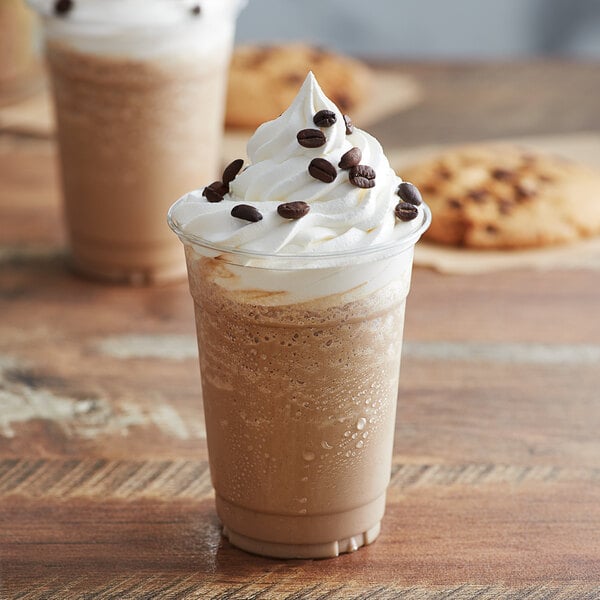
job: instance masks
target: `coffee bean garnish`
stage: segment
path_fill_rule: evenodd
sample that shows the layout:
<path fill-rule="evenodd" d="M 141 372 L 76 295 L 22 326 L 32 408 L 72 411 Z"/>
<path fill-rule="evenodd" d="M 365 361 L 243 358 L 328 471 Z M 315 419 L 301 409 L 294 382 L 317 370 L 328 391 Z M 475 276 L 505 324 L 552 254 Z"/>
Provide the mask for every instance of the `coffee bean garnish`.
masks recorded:
<path fill-rule="evenodd" d="M 353 147 L 342 156 L 338 165 L 342 169 L 349 169 L 359 164 L 362 157 L 362 151 L 357 147 Z"/>
<path fill-rule="evenodd" d="M 256 222 L 261 221 L 263 217 L 261 213 L 254 207 L 246 204 L 240 204 L 233 207 L 230 214 L 234 217 L 245 220 L 251 222 Z"/>
<path fill-rule="evenodd" d="M 371 188 L 375 186 L 375 181 L 376 173 L 372 167 L 365 165 L 356 165 L 350 169 L 349 178 L 350 183 L 360 188 Z"/>
<path fill-rule="evenodd" d="M 395 214 L 398 219 L 402 221 L 409 221 L 415 219 L 418 215 L 418 208 L 412 204 L 405 202 L 400 202 L 395 208 Z"/>
<path fill-rule="evenodd" d="M 297 140 L 300 145 L 307 148 L 316 148 L 322 146 L 326 143 L 326 138 L 322 131 L 318 129 L 304 129 L 299 131 L 297 135 Z"/>
<path fill-rule="evenodd" d="M 501 181 L 505 181 L 509 180 L 513 177 L 514 173 L 506 169 L 501 168 L 497 168 L 492 170 L 491 174 L 494 179 Z"/>
<path fill-rule="evenodd" d="M 422 197 L 417 187 L 409 182 L 402 182 L 398 187 L 396 191 L 397 195 L 405 202 L 418 206 L 422 203 Z"/>
<path fill-rule="evenodd" d="M 337 173 L 335 166 L 324 158 L 315 158 L 310 163 L 308 169 L 310 175 L 319 180 L 326 183 L 331 183 L 336 179 Z"/>
<path fill-rule="evenodd" d="M 244 162 L 243 159 L 236 159 L 229 164 L 223 171 L 222 180 L 224 184 L 228 187 L 230 183 L 234 180 L 241 170 Z"/>
<path fill-rule="evenodd" d="M 218 202 L 222 201 L 225 194 L 229 191 L 228 187 L 223 182 L 219 181 L 215 181 L 208 186 L 203 189 L 202 195 L 206 198 L 208 202 Z"/>
<path fill-rule="evenodd" d="M 201 14 L 201 7 L 198 3 L 197 5 L 195 5 L 190 9 L 190 13 L 194 16 L 197 16 Z"/>
<path fill-rule="evenodd" d="M 54 5 L 54 10 L 55 14 L 61 15 L 65 15 L 73 9 L 74 4 L 73 0 L 57 0 Z"/>
<path fill-rule="evenodd" d="M 333 111 L 327 110 L 321 110 L 314 115 L 313 120 L 314 124 L 320 127 L 329 127 L 336 123 L 336 115 Z"/>
<path fill-rule="evenodd" d="M 281 204 L 277 207 L 277 211 L 280 216 L 287 219 L 299 219 L 307 214 L 310 210 L 310 205 L 303 201 L 295 201 Z"/>
<path fill-rule="evenodd" d="M 354 132 L 354 127 L 350 117 L 349 116 L 344 114 L 343 117 L 345 124 L 346 129 L 345 131 L 346 135 L 350 135 Z"/>

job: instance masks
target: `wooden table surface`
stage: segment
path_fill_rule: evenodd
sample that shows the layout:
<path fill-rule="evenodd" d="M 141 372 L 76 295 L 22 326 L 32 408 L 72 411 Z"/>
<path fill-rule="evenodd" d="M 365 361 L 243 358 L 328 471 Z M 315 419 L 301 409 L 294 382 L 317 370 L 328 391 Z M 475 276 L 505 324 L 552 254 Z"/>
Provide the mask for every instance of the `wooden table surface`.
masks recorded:
<path fill-rule="evenodd" d="M 392 476 L 382 534 L 376 544 L 333 560 L 283 561 L 254 557 L 236 549 L 221 537 L 209 480 L 191 304 L 185 282 L 153 289 L 112 287 L 77 279 L 64 266 L 54 141 L 5 133 L 0 134 L 0 599 L 269 598 L 553 599 L 600 598 L 600 287 L 598 271 L 516 271 L 476 276 L 444 275 L 416 268 L 408 307 Z M 548 62 L 524 64 L 404 66 L 424 85 L 425 101 L 370 128 L 388 148 L 496 137 L 600 131 L 600 65 Z"/>

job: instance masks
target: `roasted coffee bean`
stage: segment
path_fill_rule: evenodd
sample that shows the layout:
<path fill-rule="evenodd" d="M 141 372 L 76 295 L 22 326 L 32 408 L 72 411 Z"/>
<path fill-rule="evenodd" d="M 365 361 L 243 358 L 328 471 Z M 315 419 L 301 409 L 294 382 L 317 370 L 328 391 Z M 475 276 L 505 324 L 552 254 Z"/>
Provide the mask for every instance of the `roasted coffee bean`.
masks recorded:
<path fill-rule="evenodd" d="M 197 5 L 195 5 L 190 9 L 190 13 L 194 16 L 197 16 L 201 14 L 201 7 L 198 3 Z"/>
<path fill-rule="evenodd" d="M 326 138 L 322 131 L 318 129 L 305 129 L 298 132 L 297 136 L 297 140 L 300 145 L 307 148 L 316 148 L 322 146 L 326 143 Z"/>
<path fill-rule="evenodd" d="M 65 15 L 73 9 L 74 4 L 73 0 L 57 0 L 54 5 L 54 10 L 55 14 L 61 15 Z"/>
<path fill-rule="evenodd" d="M 337 173 L 335 166 L 324 158 L 315 158 L 310 163 L 308 169 L 309 173 L 315 178 L 326 183 L 331 183 L 336 179 Z"/>
<path fill-rule="evenodd" d="M 354 127 L 350 117 L 349 116 L 344 114 L 343 117 L 345 123 L 346 131 L 345 129 L 346 135 L 350 135 L 354 132 Z"/>
<path fill-rule="evenodd" d="M 365 165 L 356 165 L 350 169 L 349 178 L 350 183 L 360 188 L 371 188 L 375 186 L 375 181 L 376 173 L 372 167 Z"/>
<path fill-rule="evenodd" d="M 336 115 L 333 111 L 327 110 L 321 110 L 314 115 L 313 120 L 314 124 L 320 127 L 329 127 L 333 125 L 336 121 Z"/>
<path fill-rule="evenodd" d="M 202 195 L 206 198 L 208 202 L 218 202 L 222 201 L 225 194 L 229 191 L 227 186 L 221 181 L 215 181 L 208 186 L 203 189 Z"/>
<path fill-rule="evenodd" d="M 353 147 L 342 156 L 338 165 L 342 169 L 349 169 L 359 164 L 362 157 L 362 151 L 357 147 Z"/>
<path fill-rule="evenodd" d="M 409 221 L 415 219 L 418 215 L 418 208 L 412 204 L 405 202 L 400 202 L 395 208 L 395 214 L 398 219 L 402 221 Z"/>
<path fill-rule="evenodd" d="M 413 205 L 418 206 L 422 203 L 422 197 L 417 187 L 409 182 L 402 182 L 398 187 L 396 193 L 403 201 Z"/>
<path fill-rule="evenodd" d="M 254 207 L 246 204 L 235 205 L 231 211 L 231 215 L 237 218 L 252 222 L 256 222 L 261 221 L 263 217 L 261 213 Z"/>
<path fill-rule="evenodd" d="M 244 162 L 243 159 L 236 159 L 229 164 L 223 171 L 222 179 L 223 183 L 227 186 L 234 180 L 241 170 Z"/>
<path fill-rule="evenodd" d="M 310 205 L 303 201 L 293 201 L 295 202 L 284 203 L 279 205 L 277 209 L 278 214 L 283 218 L 296 220 L 306 215 L 310 210 Z"/>

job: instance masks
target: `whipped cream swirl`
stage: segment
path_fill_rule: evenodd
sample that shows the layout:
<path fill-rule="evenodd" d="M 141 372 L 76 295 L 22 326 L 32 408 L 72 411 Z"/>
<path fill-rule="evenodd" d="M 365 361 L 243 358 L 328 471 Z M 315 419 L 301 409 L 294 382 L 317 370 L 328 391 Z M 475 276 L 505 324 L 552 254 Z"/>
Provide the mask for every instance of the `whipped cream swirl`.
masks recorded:
<path fill-rule="evenodd" d="M 230 186 L 230 191 L 221 202 L 208 202 L 202 195 L 202 189 L 187 194 L 172 208 L 171 217 L 184 234 L 196 236 L 219 247 L 283 255 L 340 252 L 384 244 L 409 235 L 423 226 L 423 214 L 411 221 L 398 221 L 393 210 L 400 200 L 395 192 L 402 180 L 394 173 L 378 141 L 367 133 L 356 128 L 348 136 L 343 116 L 335 105 L 324 94 L 313 75 L 309 73 L 295 100 L 279 118 L 261 125 L 249 141 L 247 150 L 251 164 L 237 176 Z M 355 146 L 362 152 L 361 164 L 371 166 L 376 172 L 375 186 L 367 189 L 356 187 L 349 182 L 349 172 L 338 167 L 341 156 Z M 320 128 L 326 138 L 325 144 L 317 148 L 306 148 L 298 143 L 297 135 L 302 129 L 316 128 L 312 117 L 321 110 L 334 111 L 337 120 L 332 126 Z M 337 175 L 333 182 L 326 183 L 315 178 L 308 173 L 309 162 L 316 157 L 324 158 L 336 167 Z M 311 206 L 307 215 L 296 220 L 283 219 L 276 210 L 279 204 L 303 200 Z M 248 204 L 259 210 L 263 218 L 256 222 L 249 222 L 231 216 L 231 209 L 240 203 Z"/>

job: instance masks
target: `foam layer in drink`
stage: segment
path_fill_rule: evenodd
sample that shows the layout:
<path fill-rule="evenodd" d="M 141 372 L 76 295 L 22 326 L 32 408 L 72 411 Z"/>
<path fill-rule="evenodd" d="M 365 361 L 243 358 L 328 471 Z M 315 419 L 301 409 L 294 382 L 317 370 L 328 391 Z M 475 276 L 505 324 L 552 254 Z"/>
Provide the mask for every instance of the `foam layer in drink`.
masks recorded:
<path fill-rule="evenodd" d="M 347 294 L 336 294 L 293 304 L 284 304 L 268 301 L 276 292 L 222 288 L 223 263 L 188 251 L 190 285 L 195 304 L 204 402 L 212 476 L 217 495 L 217 508 L 230 540 L 244 549 L 263 554 L 292 557 L 332 556 L 368 543 L 376 537 L 383 512 L 390 473 L 406 289 L 401 277 L 393 278 L 384 286 L 350 298 Z"/>

